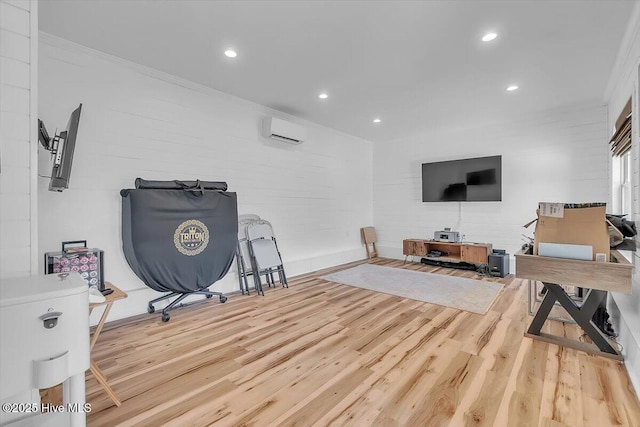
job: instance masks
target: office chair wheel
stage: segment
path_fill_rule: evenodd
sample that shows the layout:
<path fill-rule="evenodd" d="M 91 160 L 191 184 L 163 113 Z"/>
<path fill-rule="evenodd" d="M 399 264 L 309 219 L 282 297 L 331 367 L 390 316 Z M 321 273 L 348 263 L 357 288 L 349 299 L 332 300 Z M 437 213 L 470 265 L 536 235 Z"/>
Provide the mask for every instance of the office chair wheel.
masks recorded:
<path fill-rule="evenodd" d="M 223 295 L 221 297 L 220 295 L 219 301 L 220 299 L 220 303 L 225 303 L 227 301 L 227 297 Z"/>
<path fill-rule="evenodd" d="M 206 299 L 208 299 L 212 298 L 213 295 L 209 294 L 207 294 L 206 297 Z"/>
<path fill-rule="evenodd" d="M 155 307 L 153 305 L 149 304 L 147 310 L 147 312 L 151 314 L 155 312 Z"/>
<path fill-rule="evenodd" d="M 168 322 L 170 319 L 170 315 L 167 313 L 163 313 L 162 316 L 162 321 L 164 322 Z"/>

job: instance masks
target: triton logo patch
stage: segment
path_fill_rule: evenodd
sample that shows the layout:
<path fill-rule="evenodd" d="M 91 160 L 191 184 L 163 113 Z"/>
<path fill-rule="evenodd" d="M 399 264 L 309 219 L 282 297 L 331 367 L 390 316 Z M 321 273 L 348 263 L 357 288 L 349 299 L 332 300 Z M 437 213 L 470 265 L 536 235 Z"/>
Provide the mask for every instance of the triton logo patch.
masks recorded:
<path fill-rule="evenodd" d="M 187 220 L 180 224 L 174 232 L 174 244 L 177 250 L 183 254 L 189 256 L 199 255 L 207 246 L 209 242 L 209 231 L 205 224 L 197 220 Z"/>

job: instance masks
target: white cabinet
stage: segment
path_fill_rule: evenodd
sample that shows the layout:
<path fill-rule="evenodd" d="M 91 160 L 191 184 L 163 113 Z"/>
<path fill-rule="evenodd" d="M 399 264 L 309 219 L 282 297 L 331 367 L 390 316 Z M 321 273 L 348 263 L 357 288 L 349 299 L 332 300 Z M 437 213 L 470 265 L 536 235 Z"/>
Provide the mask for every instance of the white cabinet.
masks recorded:
<path fill-rule="evenodd" d="M 85 391 L 84 374 L 90 365 L 88 304 L 88 286 L 77 272 L 63 275 L 34 276 L 15 279 L 4 279 L 0 285 L 0 379 L 0 399 L 1 403 L 33 404 L 20 410 L 0 413 L 0 424 L 39 416 L 31 410 L 40 408 L 37 390 L 63 383 L 64 404 L 62 411 L 68 419 L 68 426 L 85 426 L 86 416 L 82 409 L 85 403 Z M 54 414 L 43 414 L 39 418 L 44 419 Z M 35 425 L 48 424 L 39 422 Z"/>

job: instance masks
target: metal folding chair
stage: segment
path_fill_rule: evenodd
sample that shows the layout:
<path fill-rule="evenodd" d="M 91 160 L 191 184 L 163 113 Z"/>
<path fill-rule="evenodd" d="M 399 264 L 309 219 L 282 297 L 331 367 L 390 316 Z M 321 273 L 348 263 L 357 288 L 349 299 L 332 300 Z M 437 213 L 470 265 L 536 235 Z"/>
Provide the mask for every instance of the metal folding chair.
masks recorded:
<path fill-rule="evenodd" d="M 271 224 L 267 221 L 263 220 L 259 220 L 248 225 L 246 229 L 246 235 L 251 256 L 253 273 L 256 289 L 264 296 L 264 292 L 260 276 L 264 274 L 268 286 L 275 285 L 274 273 L 278 273 L 280 284 L 284 287 L 288 287 L 288 284 L 282 260 L 273 231 Z"/>
<path fill-rule="evenodd" d="M 249 249 L 246 230 L 248 226 L 260 220 L 260 216 L 253 214 L 246 214 L 238 216 L 238 244 L 236 252 L 236 262 L 238 274 L 239 286 L 242 294 L 249 294 L 249 286 L 248 277 L 253 275 L 253 263 L 251 259 L 251 254 Z M 258 287 L 254 289 L 258 292 Z"/>

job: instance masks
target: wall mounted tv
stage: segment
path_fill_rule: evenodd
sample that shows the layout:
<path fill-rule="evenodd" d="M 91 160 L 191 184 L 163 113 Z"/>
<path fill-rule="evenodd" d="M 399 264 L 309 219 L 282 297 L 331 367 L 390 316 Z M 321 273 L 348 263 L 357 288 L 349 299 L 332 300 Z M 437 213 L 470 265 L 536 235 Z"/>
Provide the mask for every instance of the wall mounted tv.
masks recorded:
<path fill-rule="evenodd" d="M 501 186 L 501 156 L 484 157 L 428 163 L 422 163 L 422 202 L 469 201 L 502 201 Z"/>
<path fill-rule="evenodd" d="M 67 125 L 66 130 L 56 134 L 52 137 L 50 137 L 42 121 L 38 119 L 39 129 L 39 140 L 41 144 L 46 150 L 50 151 L 53 159 L 53 163 L 49 187 L 49 191 L 56 191 L 60 192 L 68 188 L 74 154 L 82 104 L 80 104 L 78 108 L 72 112 Z"/>

